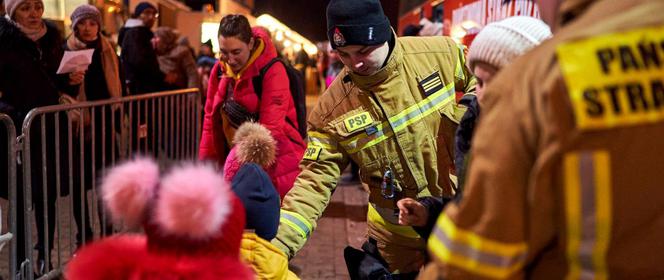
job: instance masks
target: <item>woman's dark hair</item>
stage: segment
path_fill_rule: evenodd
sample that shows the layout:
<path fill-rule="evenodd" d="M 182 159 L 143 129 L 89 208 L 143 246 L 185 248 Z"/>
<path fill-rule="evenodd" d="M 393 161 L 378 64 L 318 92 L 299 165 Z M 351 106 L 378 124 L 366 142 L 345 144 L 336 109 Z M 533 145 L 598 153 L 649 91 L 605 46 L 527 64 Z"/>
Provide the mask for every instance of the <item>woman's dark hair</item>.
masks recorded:
<path fill-rule="evenodd" d="M 239 14 L 233 14 L 225 16 L 221 19 L 218 34 L 218 36 L 229 37 L 236 37 L 242 41 L 248 44 L 253 35 L 248 19 L 244 16 Z"/>

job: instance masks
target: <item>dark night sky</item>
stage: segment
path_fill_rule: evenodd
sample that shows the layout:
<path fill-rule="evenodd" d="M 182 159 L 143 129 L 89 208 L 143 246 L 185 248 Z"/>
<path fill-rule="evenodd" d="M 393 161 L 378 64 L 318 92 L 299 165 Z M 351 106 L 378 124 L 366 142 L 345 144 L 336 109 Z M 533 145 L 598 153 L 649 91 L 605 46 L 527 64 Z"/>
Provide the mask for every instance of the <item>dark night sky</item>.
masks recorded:
<path fill-rule="evenodd" d="M 313 42 L 327 40 L 326 35 L 326 20 L 325 9 L 329 0 L 255 0 L 255 5 L 254 14 L 257 16 L 264 13 L 268 13 L 276 18 Z M 399 0 L 380 0 L 383 4 L 383 8 L 395 30 L 398 20 Z"/>

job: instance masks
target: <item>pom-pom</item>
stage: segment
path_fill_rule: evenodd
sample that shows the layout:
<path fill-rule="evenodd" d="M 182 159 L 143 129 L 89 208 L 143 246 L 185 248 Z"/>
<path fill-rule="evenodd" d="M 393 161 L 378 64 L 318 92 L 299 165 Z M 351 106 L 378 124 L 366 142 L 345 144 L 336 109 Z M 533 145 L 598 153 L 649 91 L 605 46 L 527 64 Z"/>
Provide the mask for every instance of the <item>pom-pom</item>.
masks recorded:
<path fill-rule="evenodd" d="M 156 203 L 155 219 L 159 227 L 166 233 L 184 237 L 194 240 L 209 238 L 220 232 L 222 225 L 231 211 L 230 198 L 230 186 L 213 167 L 204 165 L 188 165 L 180 168 L 176 168 L 163 178 L 160 193 Z"/>
<path fill-rule="evenodd" d="M 159 182 L 159 168 L 155 162 L 149 159 L 143 158 L 138 158 L 111 169 L 104 179 L 101 187 L 104 202 L 111 213 L 111 217 L 117 222 L 124 222 L 131 227 L 135 227 L 141 224 L 145 217 L 146 213 L 146 208 L 154 196 L 156 186 Z"/>
<path fill-rule="evenodd" d="M 238 148 L 237 151 L 237 159 L 241 164 L 248 163 L 255 163 L 266 169 L 270 167 L 274 163 L 276 155 L 276 142 L 267 128 L 257 123 L 245 122 L 238 129 L 233 139 Z"/>

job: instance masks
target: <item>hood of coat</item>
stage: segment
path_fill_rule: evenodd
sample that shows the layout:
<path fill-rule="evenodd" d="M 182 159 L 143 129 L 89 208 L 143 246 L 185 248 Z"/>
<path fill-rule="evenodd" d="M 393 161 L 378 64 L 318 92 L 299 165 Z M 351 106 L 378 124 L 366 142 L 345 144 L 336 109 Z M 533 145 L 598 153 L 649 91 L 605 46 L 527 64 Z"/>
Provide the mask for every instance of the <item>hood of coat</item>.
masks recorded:
<path fill-rule="evenodd" d="M 265 45 L 265 47 L 262 54 L 258 57 L 254 63 L 259 69 L 263 68 L 268 62 L 277 56 L 276 49 L 268 33 L 264 29 L 260 28 L 252 28 L 252 33 L 253 31 L 254 36 L 262 40 Z"/>
<path fill-rule="evenodd" d="M 0 50 L 13 49 L 23 49 L 27 51 L 31 51 L 38 52 L 37 45 L 24 34 L 17 25 L 3 17 L 0 17 L 0 43 Z M 55 46 L 59 46 L 62 42 L 59 29 L 54 24 L 47 20 L 44 20 L 47 30 L 47 32 L 39 41 L 43 49 L 51 49 Z"/>

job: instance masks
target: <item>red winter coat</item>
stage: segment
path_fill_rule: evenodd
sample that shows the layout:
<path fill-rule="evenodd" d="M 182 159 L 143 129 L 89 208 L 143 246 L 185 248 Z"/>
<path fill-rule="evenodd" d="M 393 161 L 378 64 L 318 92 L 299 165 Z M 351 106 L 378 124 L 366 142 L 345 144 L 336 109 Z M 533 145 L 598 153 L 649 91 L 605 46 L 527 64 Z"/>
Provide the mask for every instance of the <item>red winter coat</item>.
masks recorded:
<path fill-rule="evenodd" d="M 289 88 L 289 82 L 285 67 L 280 63 L 273 64 L 266 73 L 263 80 L 263 88 L 260 102 L 254 90 L 252 79 L 259 74 L 261 69 L 277 55 L 276 50 L 270 39 L 264 31 L 254 28 L 253 31 L 255 40 L 264 46 L 261 54 L 248 66 L 241 72 L 235 83 L 233 98 L 252 113 L 259 112 L 259 123 L 269 129 L 277 144 L 276 163 L 267 171 L 282 198 L 293 185 L 295 179 L 299 173 L 299 163 L 302 157 L 306 146 L 298 132 L 296 111 Z M 226 88 L 234 78 L 226 75 L 226 67 L 222 62 L 218 62 L 211 71 L 205 107 L 205 115 L 199 153 L 199 159 L 204 160 L 213 160 L 222 166 L 229 151 L 231 143 L 227 143 L 224 130 L 222 124 L 221 107 L 226 95 Z M 223 73 L 221 80 L 217 79 L 217 70 Z M 260 47 L 255 50 L 260 52 Z"/>

